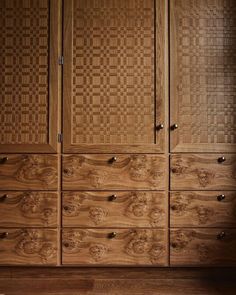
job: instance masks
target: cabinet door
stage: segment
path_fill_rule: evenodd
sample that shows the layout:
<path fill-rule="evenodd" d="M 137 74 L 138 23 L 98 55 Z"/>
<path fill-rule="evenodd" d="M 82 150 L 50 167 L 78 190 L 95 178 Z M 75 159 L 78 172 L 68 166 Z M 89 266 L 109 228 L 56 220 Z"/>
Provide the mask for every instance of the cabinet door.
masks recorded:
<path fill-rule="evenodd" d="M 20 1 L 12 0 L 0 0 L 0 42 L 1 46 L 0 55 L 0 127 L 0 152 L 55 152 L 57 145 L 58 78 L 58 49 L 59 1 L 55 0 L 30 0 L 24 0 Z"/>
<path fill-rule="evenodd" d="M 164 119 L 165 73 L 164 69 L 165 59 L 164 49 L 165 45 L 165 6 L 163 0 L 118 0 L 112 1 L 96 0 L 66 0 L 64 6 L 64 56 L 64 152 L 116 152 L 122 152 L 163 151 L 164 145 L 164 130 L 162 130 Z"/>
<path fill-rule="evenodd" d="M 236 53 L 235 49 L 236 27 L 236 9 L 235 2 L 230 0 L 222 1 L 206 0 L 202 1 L 184 0 L 174 0 L 170 2 L 171 15 L 170 64 L 171 70 L 170 74 L 171 80 L 171 125 L 177 124 L 179 128 L 171 131 L 171 150 L 175 152 L 236 152 Z"/>

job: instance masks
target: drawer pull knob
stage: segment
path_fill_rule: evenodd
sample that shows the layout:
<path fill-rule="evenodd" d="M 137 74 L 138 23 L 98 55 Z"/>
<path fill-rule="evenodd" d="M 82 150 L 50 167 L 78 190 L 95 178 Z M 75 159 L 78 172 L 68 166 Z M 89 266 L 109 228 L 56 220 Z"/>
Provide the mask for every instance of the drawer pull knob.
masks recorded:
<path fill-rule="evenodd" d="M 0 158 L 0 164 L 3 164 L 8 161 L 8 157 L 4 157 Z"/>
<path fill-rule="evenodd" d="M 217 239 L 219 240 L 223 240 L 225 238 L 226 234 L 223 230 L 222 232 L 217 235 Z"/>
<path fill-rule="evenodd" d="M 158 131 L 164 128 L 164 124 L 160 124 L 156 126 L 156 130 Z"/>
<path fill-rule="evenodd" d="M 222 157 L 219 157 L 218 160 L 219 163 L 222 163 L 226 161 L 226 159 L 223 155 Z"/>
<path fill-rule="evenodd" d="M 109 201 L 115 201 L 117 199 L 117 195 L 113 194 L 115 195 L 111 195 L 109 198 Z"/>
<path fill-rule="evenodd" d="M 0 239 L 3 239 L 7 237 L 8 236 L 8 232 L 3 232 L 1 233 L 0 234 Z"/>
<path fill-rule="evenodd" d="M 0 197 L 0 202 L 4 202 L 8 196 L 9 195 L 5 194 L 4 195 Z"/>
<path fill-rule="evenodd" d="M 117 235 L 117 233 L 115 232 L 111 232 L 110 234 L 109 232 L 108 238 L 111 239 L 115 238 Z"/>
<path fill-rule="evenodd" d="M 217 200 L 220 201 L 224 200 L 225 199 L 225 195 L 221 194 L 222 195 L 217 196 Z"/>
<path fill-rule="evenodd" d="M 174 130 L 178 128 L 178 124 L 174 124 L 171 126 L 171 130 Z"/>
<path fill-rule="evenodd" d="M 111 157 L 113 158 L 109 159 L 109 163 L 111 163 L 111 164 L 117 161 L 117 157 L 113 156 L 115 157 Z"/>

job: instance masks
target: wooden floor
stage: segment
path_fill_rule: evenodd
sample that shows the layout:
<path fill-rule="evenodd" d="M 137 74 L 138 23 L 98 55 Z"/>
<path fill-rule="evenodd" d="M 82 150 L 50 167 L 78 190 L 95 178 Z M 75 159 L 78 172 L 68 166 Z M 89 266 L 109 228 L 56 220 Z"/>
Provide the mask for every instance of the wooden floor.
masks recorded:
<path fill-rule="evenodd" d="M 236 269 L 204 269 L 192 268 L 188 269 L 150 268 L 146 269 L 134 268 L 27 268 L 17 267 L 11 268 L 3 266 L 0 270 L 0 294 L 11 295 L 42 295 L 56 295 L 112 294 L 122 295 L 147 294 L 190 295 L 194 294 L 209 295 L 215 294 L 232 295 L 236 295 Z"/>

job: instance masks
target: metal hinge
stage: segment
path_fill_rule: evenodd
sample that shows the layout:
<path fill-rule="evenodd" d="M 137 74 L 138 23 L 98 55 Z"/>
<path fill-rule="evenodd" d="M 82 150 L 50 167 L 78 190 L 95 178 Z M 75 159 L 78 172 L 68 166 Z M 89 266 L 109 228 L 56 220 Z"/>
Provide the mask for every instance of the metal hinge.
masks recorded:
<path fill-rule="evenodd" d="M 63 140 L 63 136 L 62 133 L 58 133 L 58 141 L 60 144 Z"/>
<path fill-rule="evenodd" d="M 59 65 L 63 65 L 64 63 L 64 57 L 62 56 L 60 56 L 58 60 Z"/>

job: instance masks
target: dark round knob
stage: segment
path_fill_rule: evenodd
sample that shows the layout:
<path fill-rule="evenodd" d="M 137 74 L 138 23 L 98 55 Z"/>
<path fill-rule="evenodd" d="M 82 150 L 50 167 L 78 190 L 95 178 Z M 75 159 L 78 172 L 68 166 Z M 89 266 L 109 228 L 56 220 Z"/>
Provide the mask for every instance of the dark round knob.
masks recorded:
<path fill-rule="evenodd" d="M 111 239 L 112 239 L 116 237 L 117 235 L 117 233 L 115 232 L 111 232 L 111 234 L 110 232 L 108 236 L 110 240 Z"/>
<path fill-rule="evenodd" d="M 221 194 L 222 195 L 217 196 L 217 200 L 220 201 L 224 200 L 225 199 L 225 195 Z"/>
<path fill-rule="evenodd" d="M 174 130 L 178 128 L 178 125 L 176 124 L 174 124 L 171 126 L 171 130 Z"/>
<path fill-rule="evenodd" d="M 64 207 L 63 205 L 63 209 L 66 211 L 70 210 L 69 209 L 69 207 L 65 205 Z"/>
<path fill-rule="evenodd" d="M 8 161 L 8 157 L 4 157 L 0 158 L 0 164 L 3 164 Z"/>
<path fill-rule="evenodd" d="M 1 233 L 0 234 L 0 239 L 3 239 L 7 237 L 8 236 L 8 232 L 3 232 Z"/>
<path fill-rule="evenodd" d="M 223 230 L 222 232 L 217 235 L 217 239 L 219 240 L 223 240 L 225 238 L 226 234 Z"/>
<path fill-rule="evenodd" d="M 114 201 L 118 198 L 117 197 L 114 193 L 114 195 L 111 195 L 109 198 L 110 201 Z"/>
<path fill-rule="evenodd" d="M 164 124 L 160 124 L 156 126 L 156 130 L 160 130 L 164 128 Z"/>
<path fill-rule="evenodd" d="M 109 160 L 110 163 L 113 163 L 117 161 L 117 157 L 115 156 L 110 159 Z"/>
<path fill-rule="evenodd" d="M 5 201 L 8 196 L 9 195 L 5 194 L 0 197 L 0 202 L 1 202 Z"/>
<path fill-rule="evenodd" d="M 222 157 L 219 157 L 218 160 L 219 163 L 222 163 L 226 161 L 226 159 L 223 155 Z"/>

